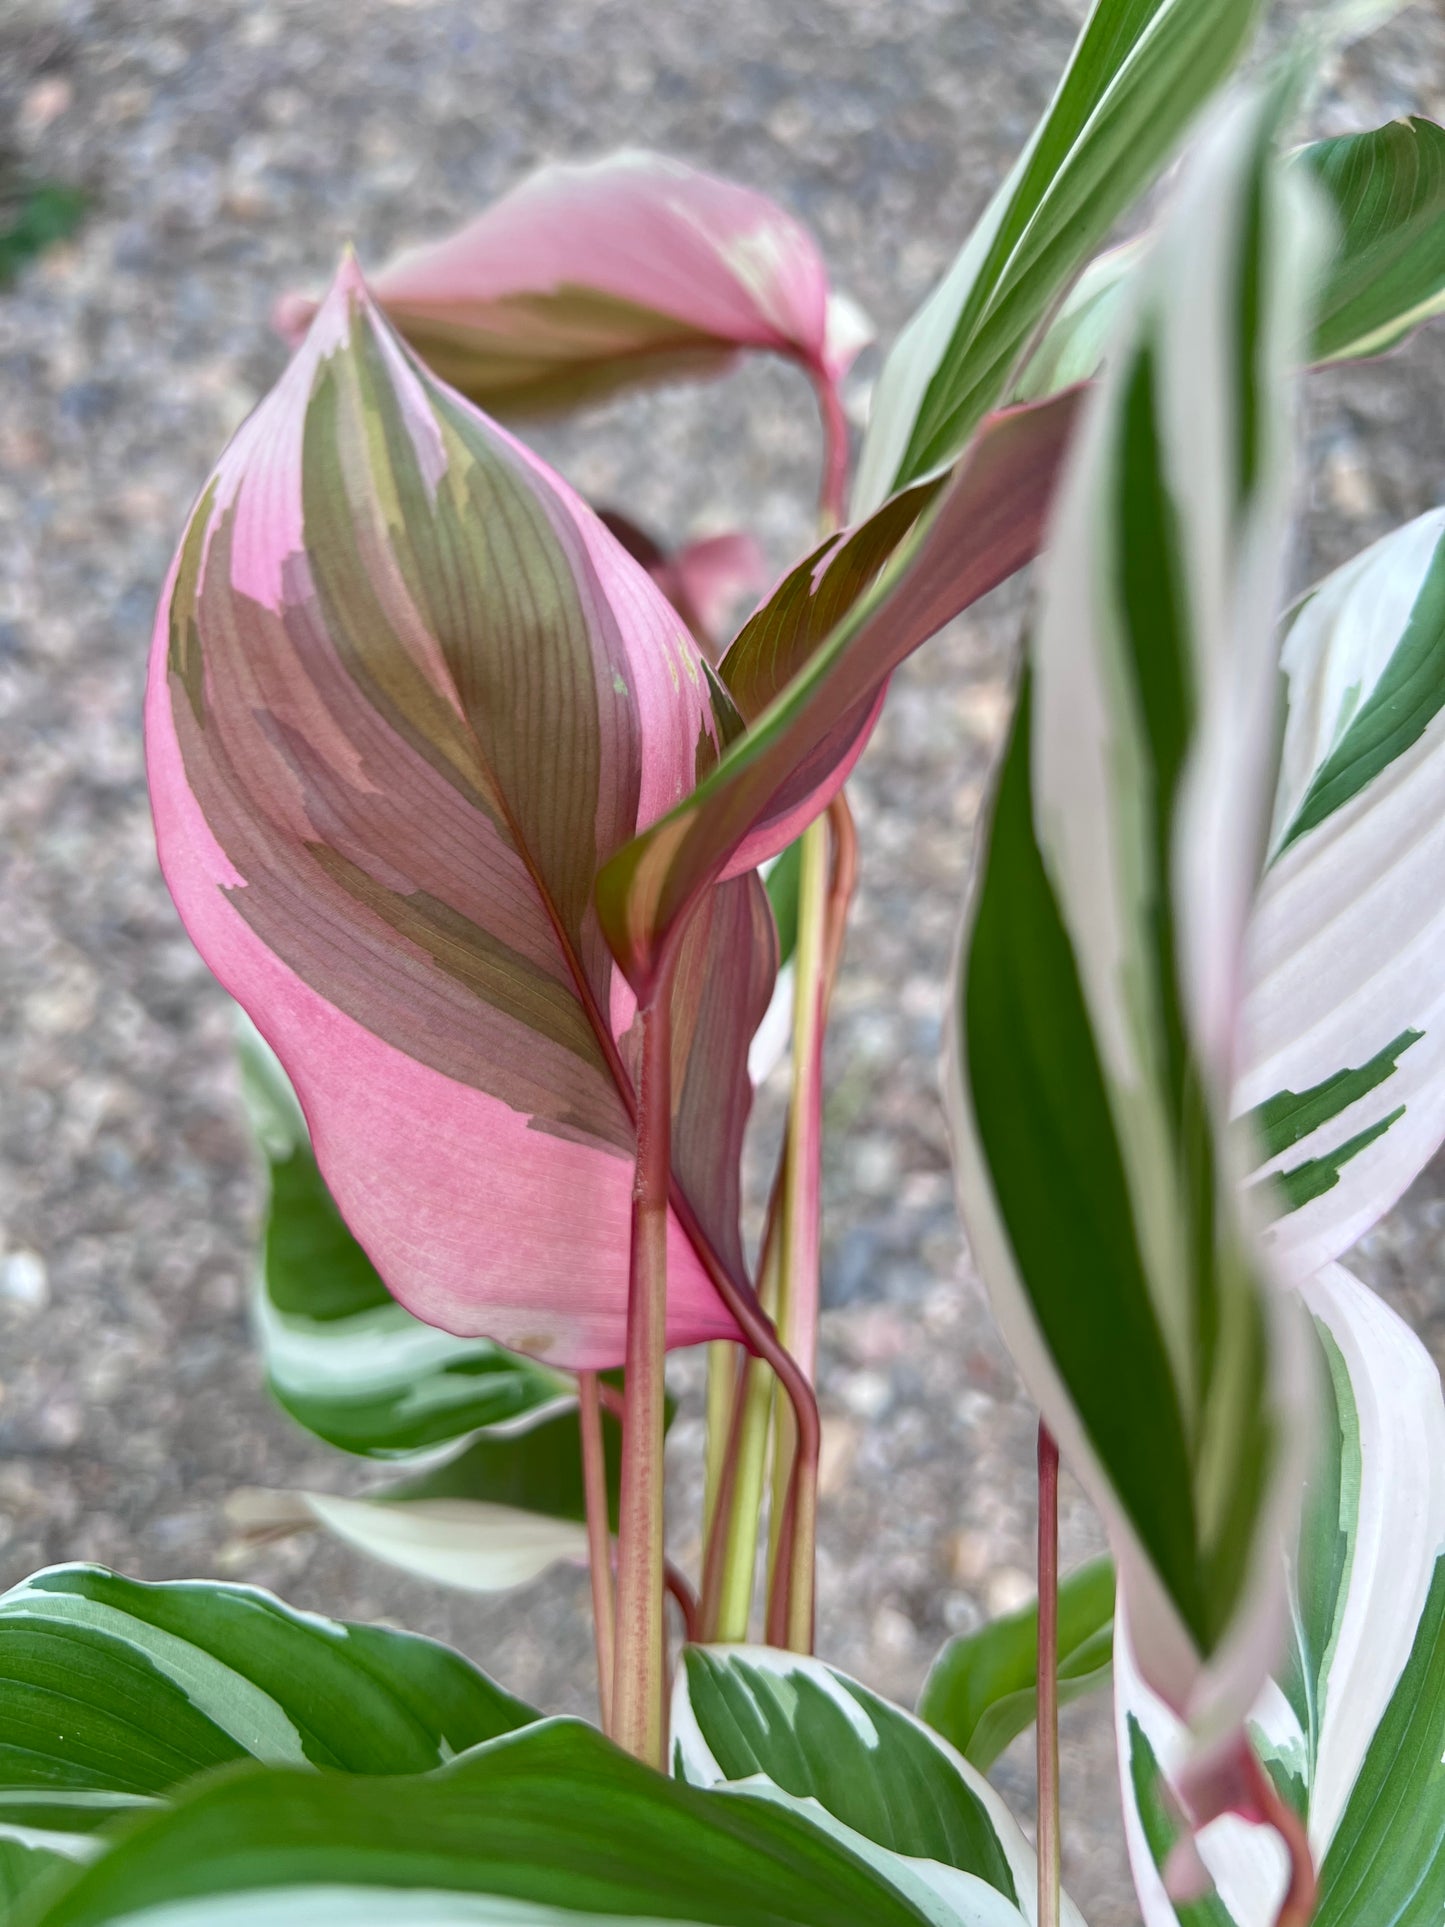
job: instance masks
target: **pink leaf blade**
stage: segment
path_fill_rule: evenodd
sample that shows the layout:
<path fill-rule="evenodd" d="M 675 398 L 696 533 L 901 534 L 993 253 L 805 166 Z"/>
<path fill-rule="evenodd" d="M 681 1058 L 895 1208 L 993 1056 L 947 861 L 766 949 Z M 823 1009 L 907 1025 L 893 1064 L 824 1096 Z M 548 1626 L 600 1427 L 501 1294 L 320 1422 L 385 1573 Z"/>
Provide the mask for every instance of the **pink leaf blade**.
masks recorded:
<path fill-rule="evenodd" d="M 496 414 L 538 413 L 569 407 L 636 383 L 718 373 L 742 350 L 771 351 L 793 358 L 827 381 L 837 381 L 870 332 L 854 310 L 830 298 L 825 263 L 808 231 L 761 193 L 655 154 L 628 150 L 591 163 L 544 166 L 451 236 L 404 253 L 374 278 L 375 295 L 400 331 L 444 379 Z M 276 323 L 293 341 L 308 318 L 308 304 L 289 296 L 278 305 Z"/>
<path fill-rule="evenodd" d="M 210 966 L 255 1019 L 298 1088 L 336 1201 L 393 1292 L 421 1318 L 576 1366 L 616 1364 L 623 1355 L 635 1101 L 622 1047 L 636 1004 L 607 951 L 592 903 L 596 868 L 618 846 L 682 797 L 717 753 L 710 673 L 674 611 L 585 506 L 516 443 L 409 361 L 347 267 L 283 381 L 232 442 L 192 521 L 162 603 L 150 670 L 148 757 L 162 866 L 187 926 Z M 714 1004 L 733 976 L 765 1005 L 773 955 L 738 917 L 718 921 L 708 970 L 691 974 L 686 1027 L 706 1033 L 719 1020 Z M 674 1343 L 733 1331 L 698 1258 L 675 1225 Z M 726 1175 L 699 1216 L 728 1243 Z M 706 1091 L 703 1075 L 689 1102 L 736 1110 L 736 1090 Z"/>

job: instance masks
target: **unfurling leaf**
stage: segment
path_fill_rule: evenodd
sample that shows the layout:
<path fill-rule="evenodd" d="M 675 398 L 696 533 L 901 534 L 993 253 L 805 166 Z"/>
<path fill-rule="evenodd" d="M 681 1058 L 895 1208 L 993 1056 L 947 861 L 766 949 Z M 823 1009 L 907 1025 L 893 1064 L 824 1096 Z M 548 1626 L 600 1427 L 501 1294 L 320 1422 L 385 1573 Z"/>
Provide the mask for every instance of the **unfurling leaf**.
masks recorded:
<path fill-rule="evenodd" d="M 1068 392 L 1039 406 L 1001 412 L 983 425 L 954 476 L 943 490 L 918 489 L 830 542 L 789 573 L 739 634 L 719 669 L 749 725 L 691 796 L 617 855 L 599 879 L 599 904 L 607 936 L 635 985 L 649 983 L 672 933 L 715 878 L 750 868 L 789 844 L 841 786 L 865 745 L 893 670 L 945 623 L 1028 561 L 1039 546 L 1053 487 L 1080 397 Z"/>
<path fill-rule="evenodd" d="M 854 304 L 830 293 L 825 265 L 810 233 L 762 194 L 656 154 L 629 150 L 592 163 L 550 165 L 523 181 L 459 232 L 405 253 L 371 279 L 376 298 L 393 323 L 435 372 L 492 414 L 504 417 L 565 408 L 641 382 L 716 373 L 744 349 L 778 352 L 799 362 L 821 383 L 836 383 L 872 332 Z M 277 325 L 296 344 L 316 311 L 316 303 L 290 297 L 278 308 Z"/>
<path fill-rule="evenodd" d="M 671 1927 L 938 1927 L 937 1916 L 916 1907 L 857 1854 L 799 1814 L 680 1786 L 634 1761 L 578 1721 L 551 1720 L 473 1750 L 427 1779 L 358 1780 L 251 1767 L 203 1782 L 173 1810 L 129 1831 L 100 1862 L 48 1897 L 26 1927 L 103 1927 L 144 1920 L 179 1927 L 286 1927 L 533 1927 L 574 1927 L 613 1919 Z"/>
<path fill-rule="evenodd" d="M 1288 1301 L 1268 1285 L 1228 1123 L 1245 927 L 1265 840 L 1276 747 L 1276 622 L 1291 474 L 1290 372 L 1308 324 L 1304 305 L 1321 236 L 1272 154 L 1276 99 L 1250 94 L 1214 122 L 1187 167 L 1069 459 L 1046 557 L 1015 723 L 1003 758 L 962 947 L 949 1086 L 962 1209 L 975 1255 L 1017 1362 L 1066 1456 L 1106 1515 L 1142 1668 L 1203 1739 L 1222 1739 L 1245 1713 L 1272 1658 L 1284 1607 L 1274 1548 L 1296 1499 L 1304 1391 Z"/>
<path fill-rule="evenodd" d="M 852 502 L 855 518 L 873 511 L 896 491 L 942 472 L 957 459 L 985 414 L 1005 401 L 1021 360 L 1055 303 L 1118 219 L 1168 161 L 1193 119 L 1240 57 L 1261 9 L 1260 0 L 1096 0 L 1058 90 L 1011 173 L 993 197 L 952 267 L 899 337 L 879 379 Z"/>
<path fill-rule="evenodd" d="M 1288 705 L 1271 855 L 1253 911 L 1248 950 L 1249 979 L 1236 1098 L 1264 1158 L 1259 1196 L 1278 1217 L 1268 1236 L 1281 1267 L 1298 1282 L 1344 1252 L 1395 1203 L 1445 1138 L 1445 510 L 1435 510 L 1378 541 L 1315 588 L 1291 617 L 1282 646 Z"/>
<path fill-rule="evenodd" d="M 985 1772 L 1016 1736 L 1035 1723 L 1037 1702 L 1038 1606 L 1037 1601 L 949 1641 L 933 1662 L 919 1700 L 919 1716 L 960 1751 L 972 1766 Z M 1113 1562 L 1102 1556 L 1062 1578 L 1058 1588 L 1058 1685 L 1060 1705 L 1068 1704 L 1106 1683 L 1110 1677 L 1115 1587 Z"/>
<path fill-rule="evenodd" d="M 1330 1265 L 1302 1290 L 1318 1332 L 1326 1425 L 1311 1471 L 1303 1526 L 1288 1548 L 1292 1606 L 1286 1655 L 1251 1712 L 1251 1738 L 1282 1794 L 1306 1822 L 1321 1885 L 1314 1927 L 1399 1927 L 1438 1918 L 1445 1903 L 1445 1773 L 1440 1758 L 1445 1699 L 1445 1404 L 1434 1362 L 1398 1316 L 1341 1267 Z M 1177 1828 L 1165 1790 L 1186 1752 L 1178 1722 L 1140 1680 L 1123 1622 L 1116 1650 L 1116 1697 L 1126 1825 L 1135 1879 L 1147 1927 L 1199 1922 L 1205 1927 L 1270 1927 L 1285 1889 L 1284 1855 L 1272 1835 L 1226 1815 L 1199 1832 L 1197 1848 L 1217 1890 L 1197 1912 L 1168 1900 L 1161 1873 Z"/>
<path fill-rule="evenodd" d="M 806 1815 L 878 1870 L 941 1927 L 1004 1927 L 1037 1921 L 1036 1856 L 998 1794 L 972 1765 L 918 1719 L 820 1661 L 767 1647 L 693 1647 L 684 1651 L 673 1698 L 674 1773 L 692 1786 L 721 1789 L 750 1800 L 765 1800 Z M 1067 1927 L 1084 1927 L 1067 1896 L 1060 1917 Z"/>
<path fill-rule="evenodd" d="M 717 757 L 716 684 L 690 635 L 647 576 L 555 475 L 407 356 L 347 265 L 283 380 L 234 438 L 194 514 L 161 605 L 147 697 L 147 753 L 162 867 L 192 939 L 276 1051 L 300 1097 L 322 1174 L 345 1219 L 393 1294 L 428 1322 L 573 1366 L 617 1364 L 623 1356 L 633 1154 L 633 997 L 609 956 L 592 902 L 598 868 L 688 791 Z M 681 940 L 674 995 L 674 1219 L 670 1241 L 669 1340 L 678 1344 L 732 1332 L 707 1264 L 741 1270 L 737 1157 L 750 1094 L 745 1051 L 772 991 L 775 936 L 762 884 L 746 877 L 708 894 Z"/>

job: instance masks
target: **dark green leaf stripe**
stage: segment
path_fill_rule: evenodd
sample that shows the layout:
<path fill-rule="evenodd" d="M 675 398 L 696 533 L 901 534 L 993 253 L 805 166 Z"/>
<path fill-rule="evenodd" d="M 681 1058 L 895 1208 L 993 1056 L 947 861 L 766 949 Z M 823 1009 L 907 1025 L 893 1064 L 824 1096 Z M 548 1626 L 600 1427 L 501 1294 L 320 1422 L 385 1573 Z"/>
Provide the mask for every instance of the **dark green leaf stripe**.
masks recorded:
<path fill-rule="evenodd" d="M 1406 1113 L 1403 1104 L 1330 1151 L 1274 1175 L 1273 1183 L 1282 1199 L 1285 1212 L 1296 1210 L 1332 1189 L 1338 1184 L 1342 1167 L 1382 1137 Z"/>
<path fill-rule="evenodd" d="M 813 1798 L 841 1823 L 890 1852 L 932 1860 L 975 1874 L 1017 1905 L 1014 1880 L 988 1812 L 945 1753 L 915 1722 L 853 1681 L 820 1666 L 759 1666 L 733 1653 L 690 1646 L 684 1653 L 689 1708 L 724 1780 L 734 1783 L 761 1774 L 798 1799 Z"/>
<path fill-rule="evenodd" d="M 1445 130 L 1417 116 L 1368 132 L 1314 143 L 1299 156 L 1332 198 L 1342 233 L 1317 322 L 1314 353 L 1320 359 L 1379 352 L 1395 343 L 1418 322 L 1445 305 Z"/>
<path fill-rule="evenodd" d="M 498 1504 L 552 1517 L 585 1521 L 586 1512 L 579 1413 L 574 1405 L 518 1432 L 483 1433 L 441 1467 L 387 1488 L 384 1497 L 389 1502 L 460 1499 Z M 611 1413 L 603 1413 L 602 1424 L 610 1504 L 615 1528 L 620 1481 L 621 1427 Z"/>
<path fill-rule="evenodd" d="M 1319 768 L 1280 845 L 1281 852 L 1360 792 L 1382 771 L 1418 741 L 1445 703 L 1445 540 L 1442 536 L 1416 598 L 1405 629 L 1389 663 L 1334 750 Z"/>
<path fill-rule="evenodd" d="M 1015 1737 L 1034 1723 L 1037 1706 L 1038 1607 L 1037 1602 L 989 1622 L 977 1631 L 951 1640 L 933 1662 L 919 1701 L 918 1714 L 981 1771 L 987 1770 Z M 1107 1683 L 1111 1673 L 1115 1579 L 1112 1560 L 1101 1556 L 1063 1578 L 1058 1591 L 1058 1678 L 1061 1704 L 1066 1704 Z"/>
<path fill-rule="evenodd" d="M 93 1567 L 69 1566 L 41 1572 L 0 1598 L 0 1807 L 11 1819 L 50 1803 L 52 1822 L 69 1809 L 68 1830 L 87 1830 L 98 1808 L 80 1796 L 162 1797 L 207 1768 L 246 1758 L 365 1774 L 423 1773 L 468 1748 L 537 1717 L 451 1650 L 414 1635 L 298 1613 L 257 1589 L 208 1583 L 143 1584 Z"/>
<path fill-rule="evenodd" d="M 1202 1642 L 1208 1631 L 1188 1450 L 1171 1368 L 1139 1249 L 1125 1169 L 1076 961 L 1035 836 L 1030 788 L 1031 684 L 1026 674 L 998 783 L 988 849 L 965 959 L 960 1016 L 973 1109 L 994 1193 L 1035 1317 L 1097 1453 L 1186 1622 Z"/>
<path fill-rule="evenodd" d="M 1445 1619 L 1445 1561 L 1440 1560 L 1409 1659 L 1373 1739 L 1344 1814 L 1325 1855 L 1315 1927 L 1435 1927 L 1445 1912 Z"/>
<path fill-rule="evenodd" d="M 26 1927 L 102 1927 L 168 1905 L 167 1927 L 204 1927 L 211 1902 L 222 1894 L 253 1893 L 252 1927 L 283 1917 L 321 1927 L 351 1927 L 360 1903 L 371 1900 L 368 1923 L 385 1897 L 398 1927 L 421 1927 L 450 1913 L 439 1895 L 483 1895 L 513 1901 L 528 1922 L 570 1915 L 748 1927 L 922 1927 L 926 1918 L 865 1864 L 805 1819 L 764 1802 L 696 1791 L 649 1772 L 579 1723 L 551 1722 L 477 1752 L 427 1780 L 342 1780 L 252 1768 L 239 1770 L 199 1789 L 173 1812 L 139 1827 Z M 502 1927 L 510 1916 L 500 1905 L 476 1917 Z"/>
<path fill-rule="evenodd" d="M 1343 1070 L 1302 1092 L 1282 1091 L 1245 1114 L 1246 1125 L 1254 1133 L 1263 1157 L 1269 1159 L 1298 1143 L 1387 1080 L 1394 1073 L 1399 1057 L 1424 1035 L 1421 1031 L 1405 1030 L 1363 1065 Z"/>
<path fill-rule="evenodd" d="M 1136 1717 L 1128 1716 L 1129 1772 L 1137 1811 L 1152 1860 L 1161 1877 L 1172 1849 L 1185 1830 L 1165 1791 L 1156 1756 Z M 1172 1904 L 1181 1927 L 1237 1927 L 1237 1923 L 1216 1894 L 1211 1893 L 1199 1900 Z"/>

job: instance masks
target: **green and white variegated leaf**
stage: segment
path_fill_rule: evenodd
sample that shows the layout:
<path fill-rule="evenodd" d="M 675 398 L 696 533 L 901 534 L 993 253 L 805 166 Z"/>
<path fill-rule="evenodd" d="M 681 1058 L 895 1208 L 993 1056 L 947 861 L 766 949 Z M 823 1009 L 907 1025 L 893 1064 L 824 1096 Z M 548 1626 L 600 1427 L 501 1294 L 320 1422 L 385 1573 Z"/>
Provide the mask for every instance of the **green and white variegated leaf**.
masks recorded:
<path fill-rule="evenodd" d="M 1303 304 L 1323 236 L 1272 151 L 1279 95 L 1246 94 L 1215 119 L 1188 163 L 1070 458 L 1041 575 L 1040 603 L 962 944 L 949 1090 L 961 1201 L 972 1247 L 1015 1359 L 1069 1460 L 1106 1515 L 1144 1673 L 1205 1739 L 1224 1736 L 1252 1702 L 1277 1640 L 1284 1606 L 1274 1550 L 1296 1503 L 1296 1439 L 1307 1389 L 1285 1295 L 1268 1288 L 1227 1122 L 1245 925 L 1265 841 L 1276 752 L 1276 621 L 1291 478 L 1291 371 L 1309 322 Z"/>
<path fill-rule="evenodd" d="M 927 1927 L 928 1918 L 848 1848 L 795 1812 L 684 1787 L 638 1764 L 580 1722 L 551 1720 L 477 1749 L 425 1779 L 345 1779 L 253 1767 L 210 1779 L 175 1808 L 128 1833 L 98 1866 L 80 1871 L 32 1917 L 26 1927 L 604 1927 L 861 1927 Z"/>
<path fill-rule="evenodd" d="M 1292 1616 L 1287 1655 L 1252 1712 L 1253 1738 L 1281 1791 L 1306 1821 L 1321 1884 L 1315 1927 L 1401 1927 L 1440 1920 L 1445 1905 L 1445 1768 L 1441 1761 L 1445 1714 L 1445 1406 L 1437 1371 L 1420 1342 L 1394 1313 L 1344 1269 L 1331 1265 L 1303 1288 L 1322 1346 L 1327 1419 L 1297 1548 L 1290 1562 Z M 1183 1730 L 1137 1676 L 1125 1625 L 1116 1643 L 1117 1710 L 1127 1834 L 1146 1927 L 1272 1927 L 1285 1886 L 1284 1852 L 1272 1832 L 1227 1815 L 1203 1828 L 1196 1845 L 1217 1890 L 1209 1899 L 1173 1906 L 1160 1874 L 1179 1829 L 1164 1786 L 1184 1755 Z"/>
<path fill-rule="evenodd" d="M 1414 116 L 1374 130 L 1311 143 L 1291 157 L 1326 194 L 1338 223 L 1335 247 L 1325 273 L 1307 357 L 1318 364 L 1381 354 L 1445 308 L 1445 129 Z M 1013 401 L 1036 401 L 1097 374 L 1130 274 L 1146 246 L 1147 236 L 1106 252 L 1089 265 L 1060 309 L 1014 385 Z"/>
<path fill-rule="evenodd" d="M 768 1647 L 719 1646 L 685 1648 L 675 1686 L 672 1715 L 674 1773 L 689 1784 L 771 1800 L 811 1816 L 891 1880 L 939 1927 L 999 1927 L 1037 1920 L 1036 1855 L 994 1789 L 958 1752 L 918 1719 L 818 1660 Z M 1068 1927 L 1083 1927 L 1077 1911 L 1065 1896 L 1062 1917 Z"/>
<path fill-rule="evenodd" d="M 355 1498 L 309 1491 L 243 1491 L 233 1495 L 229 1515 L 242 1534 L 268 1537 L 318 1524 L 356 1549 L 428 1582 L 481 1593 L 528 1584 L 557 1562 L 587 1560 L 586 1511 L 579 1415 L 575 1406 L 492 1427 L 428 1470 Z M 604 1411 L 601 1421 L 608 1492 L 615 1527 L 620 1477 L 620 1426 L 612 1414 Z"/>
<path fill-rule="evenodd" d="M 237 1010 L 237 1044 L 247 1108 L 269 1170 L 270 1192 L 255 1297 L 255 1322 L 271 1389 L 287 1412 L 310 1431 L 345 1450 L 379 1458 L 403 1457 L 462 1440 L 486 1427 L 531 1422 L 575 1403 L 575 1380 L 483 1339 L 461 1339 L 417 1319 L 396 1302 L 343 1220 L 319 1171 L 300 1105 L 282 1067 L 249 1018 Z"/>
<path fill-rule="evenodd" d="M 1259 10 L 1258 0 L 1096 0 L 1056 94 L 1015 167 L 990 202 L 951 269 L 899 336 L 880 377 L 860 460 L 851 517 L 855 522 L 897 491 L 953 464 L 987 411 L 1002 402 L 1021 359 L 1054 304 L 1121 215 L 1170 159 L 1194 116 L 1225 78 L 1246 45 Z"/>
<path fill-rule="evenodd" d="M 89 1565 L 47 1568 L 0 1596 L 0 1842 L 6 1843 L 5 1871 L 15 1879 L 41 1871 L 50 1855 L 84 1859 L 99 1849 L 96 1829 L 164 1802 L 196 1775 L 244 1759 L 359 1774 L 426 1773 L 467 1749 L 532 1721 L 536 1716 L 452 1651 L 419 1636 L 297 1612 L 255 1588 L 204 1582 L 144 1584 Z M 26 1866 L 10 1848 L 33 1849 L 37 1864 Z"/>
<path fill-rule="evenodd" d="M 1236 1107 L 1248 1113 L 1275 1178 L 1273 1246 L 1290 1277 L 1303 1278 L 1343 1252 L 1395 1202 L 1445 1138 L 1445 510 L 1435 510 L 1387 536 L 1321 583 L 1298 607 L 1283 639 L 1288 708 L 1270 859 L 1254 909 L 1249 946 L 1249 983 Z"/>

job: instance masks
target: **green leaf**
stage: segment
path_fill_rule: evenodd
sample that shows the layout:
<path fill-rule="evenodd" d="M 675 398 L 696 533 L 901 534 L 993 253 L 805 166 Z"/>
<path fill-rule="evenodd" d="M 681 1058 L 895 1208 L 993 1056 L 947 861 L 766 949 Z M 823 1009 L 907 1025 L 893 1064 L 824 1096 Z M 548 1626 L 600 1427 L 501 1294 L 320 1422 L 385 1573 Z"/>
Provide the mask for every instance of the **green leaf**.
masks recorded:
<path fill-rule="evenodd" d="M 88 206 L 88 196 L 80 189 L 57 182 L 26 183 L 22 180 L 0 189 L 0 289 L 12 284 L 26 264 L 49 248 L 70 237 L 79 226 Z"/>
<path fill-rule="evenodd" d="M 1318 227 L 1272 153 L 1281 93 L 1245 93 L 1203 136 L 1124 313 L 1108 367 L 1073 448 L 1040 577 L 1040 602 L 962 945 L 949 1084 L 961 1202 L 973 1249 L 1023 1377 L 1110 1526 L 1143 1667 L 1163 1696 L 1219 1728 L 1244 1717 L 1271 1661 L 1282 1574 L 1262 1548 L 1294 1486 L 1304 1390 L 1286 1302 L 1266 1288 L 1255 1230 L 1236 1198 L 1228 1116 L 1247 914 L 1265 837 L 1277 753 L 1275 623 L 1292 478 L 1289 370 L 1304 336 Z"/>
<path fill-rule="evenodd" d="M 791 960 L 796 943 L 802 843 L 800 838 L 788 846 L 766 872 L 765 882 L 778 931 L 780 973 Z"/>
<path fill-rule="evenodd" d="M 1325 272 L 1308 355 L 1314 363 L 1327 363 L 1382 353 L 1445 308 L 1445 129 L 1414 116 L 1373 131 L 1312 143 L 1297 151 L 1290 163 L 1305 170 L 1328 197 L 1336 219 L 1336 246 Z M 1015 384 L 1013 400 L 1034 401 L 1096 374 L 1128 280 L 1146 243 L 1137 240 L 1097 257 L 1079 279 Z"/>
<path fill-rule="evenodd" d="M 1012 1741 L 1035 1722 L 1037 1703 L 1038 1607 L 1036 1602 L 950 1641 L 934 1660 L 920 1696 L 918 1714 L 978 1769 L 985 1772 Z M 1101 1556 L 1063 1578 L 1058 1589 L 1058 1671 L 1060 1704 L 1067 1704 L 1109 1681 L 1111 1669 L 1115 1580 L 1112 1560 Z"/>
<path fill-rule="evenodd" d="M 1399 342 L 1427 319 L 1445 310 L 1445 129 L 1413 115 L 1372 131 L 1313 143 L 1300 157 L 1332 199 L 1341 226 L 1340 239 L 1316 322 L 1314 358 L 1325 361 L 1377 354 Z"/>
<path fill-rule="evenodd" d="M 0 1692 L 7 1712 L 0 1733 L 0 1836 L 73 1854 L 84 1850 L 84 1838 L 106 1822 L 166 1799 L 198 1773 L 246 1758 L 358 1774 L 425 1773 L 466 1749 L 538 1717 L 451 1650 L 415 1635 L 296 1612 L 257 1588 L 201 1582 L 145 1584 L 85 1565 L 43 1570 L 0 1597 Z"/>
<path fill-rule="evenodd" d="M 1255 0 L 1096 0 L 1057 92 L 1014 169 L 995 195 L 947 276 L 907 326 L 885 364 L 860 460 L 853 515 L 865 513 L 908 484 L 941 472 L 957 458 L 987 411 L 1004 399 L 1019 362 L 1050 310 L 1115 222 L 1169 161 L 1193 117 L 1226 78 L 1248 41 L 1260 8 Z"/>
<path fill-rule="evenodd" d="M 464 1438 L 484 1428 L 545 1412 L 575 1397 L 575 1380 L 483 1339 L 460 1339 L 421 1322 L 396 1303 L 341 1217 L 316 1163 L 299 1105 L 282 1068 L 248 1018 L 238 1012 L 238 1049 L 247 1104 L 271 1179 L 257 1289 L 256 1320 L 271 1390 L 288 1413 L 314 1434 L 347 1451 L 377 1458 L 398 1458 Z"/>
<path fill-rule="evenodd" d="M 1445 1731 L 1445 1557 L 1436 1564 L 1434 1580 L 1407 1662 L 1367 1754 L 1349 1804 L 1324 1858 L 1315 1927 L 1411 1927 L 1438 1920 L 1445 1909 L 1445 1766 L 1440 1735 Z"/>
<path fill-rule="evenodd" d="M 425 1780 L 342 1780 L 255 1769 L 237 1771 L 196 1790 L 171 1813 L 138 1828 L 27 1923 L 27 1927 L 97 1927 L 162 1914 L 166 1927 L 491 1927 L 547 1927 L 547 1923 L 654 1922 L 739 1927 L 919 1927 L 928 1919 L 848 1849 L 797 1814 L 677 1785 L 638 1765 L 580 1723 L 549 1721 L 477 1751 Z"/>

